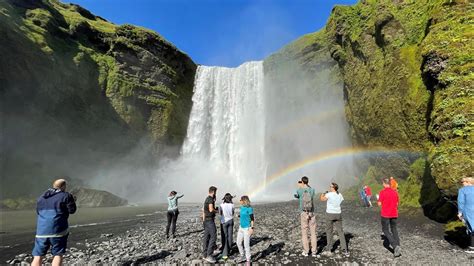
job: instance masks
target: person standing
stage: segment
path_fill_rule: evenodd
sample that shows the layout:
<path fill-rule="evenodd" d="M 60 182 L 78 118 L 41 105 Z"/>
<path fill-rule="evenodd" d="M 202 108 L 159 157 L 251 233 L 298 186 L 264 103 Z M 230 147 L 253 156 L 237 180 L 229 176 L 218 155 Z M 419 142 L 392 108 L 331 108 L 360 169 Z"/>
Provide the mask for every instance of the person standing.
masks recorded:
<path fill-rule="evenodd" d="M 32 254 L 34 257 L 33 261 L 31 265 L 36 266 L 41 265 L 42 257 L 46 255 L 47 251 L 51 246 L 51 252 L 53 256 L 52 266 L 62 265 L 63 257 L 66 251 L 67 245 L 67 241 L 69 233 L 68 228 L 68 219 L 70 214 L 74 214 L 77 210 L 74 197 L 66 191 L 66 179 L 58 179 L 53 182 L 53 186 L 43 193 L 43 195 L 38 198 L 36 211 L 37 213 L 37 224 L 35 242 L 34 248 Z"/>
<path fill-rule="evenodd" d="M 365 196 L 369 207 L 372 207 L 371 198 L 372 197 L 371 188 L 368 186 L 366 185 L 364 186 Z"/>
<path fill-rule="evenodd" d="M 383 180 L 383 186 L 384 188 L 379 194 L 378 204 L 381 208 L 381 218 L 382 230 L 385 236 L 388 240 L 394 249 L 394 256 L 397 257 L 401 256 L 401 252 L 400 241 L 398 234 L 397 225 L 398 211 L 399 197 L 397 191 L 391 188 L 389 179 L 385 178 Z"/>
<path fill-rule="evenodd" d="M 176 224 L 179 212 L 178 207 L 178 199 L 183 197 L 185 195 L 177 195 L 177 191 L 171 191 L 167 199 L 168 201 L 167 222 L 166 233 L 166 237 L 168 240 L 169 236 L 170 227 L 171 225 L 172 238 L 175 238 Z"/>
<path fill-rule="evenodd" d="M 362 204 L 364 207 L 368 207 L 367 197 L 366 196 L 364 187 L 362 187 L 359 192 L 360 198 L 362 202 Z"/>
<path fill-rule="evenodd" d="M 232 246 L 233 240 L 233 227 L 234 223 L 233 219 L 234 213 L 234 205 L 232 201 L 233 196 L 229 193 L 226 193 L 223 199 L 223 202 L 220 206 L 219 210 L 221 217 L 221 235 L 223 247 L 223 251 L 221 257 L 225 261 L 227 260 Z"/>
<path fill-rule="evenodd" d="M 470 177 L 466 177 L 461 180 L 463 186 L 459 189 L 457 201 L 458 201 L 458 217 L 465 223 L 470 240 L 469 248 L 465 251 L 468 253 L 474 253 L 474 178 Z"/>
<path fill-rule="evenodd" d="M 348 255 L 348 251 L 345 237 L 342 226 L 341 204 L 344 199 L 341 193 L 338 192 L 338 185 L 335 183 L 330 183 L 330 190 L 320 196 L 320 201 L 327 201 L 326 216 L 326 228 L 327 246 L 325 251 L 331 252 L 333 245 L 333 226 L 335 225 L 336 229 L 338 233 L 341 245 L 342 250 L 344 255 Z"/>
<path fill-rule="evenodd" d="M 211 186 L 208 191 L 209 193 L 205 200 L 204 205 L 202 211 L 202 217 L 204 230 L 203 243 L 203 256 L 205 260 L 211 263 L 215 263 L 216 261 L 213 255 L 216 239 L 216 226 L 214 221 L 216 214 L 217 210 L 215 206 L 215 202 L 217 190 L 217 187 Z"/>
<path fill-rule="evenodd" d="M 316 220 L 314 212 L 314 205 L 313 201 L 315 194 L 315 190 L 309 186 L 309 178 L 304 175 L 298 183 L 298 188 L 294 196 L 299 200 L 300 217 L 302 238 L 303 250 L 302 255 L 306 257 L 311 252 L 312 256 L 316 257 L 317 247 L 317 239 L 316 224 Z M 308 241 L 308 229 L 310 230 L 311 240 L 311 250 Z"/>
<path fill-rule="evenodd" d="M 241 207 L 240 208 L 240 224 L 238 233 L 237 238 L 237 244 L 238 248 L 241 258 L 239 263 L 246 262 L 246 265 L 250 265 L 251 259 L 250 242 L 250 238 L 254 231 L 254 223 L 255 221 L 254 216 L 253 209 L 250 204 L 249 196 L 242 196 L 240 200 Z"/>

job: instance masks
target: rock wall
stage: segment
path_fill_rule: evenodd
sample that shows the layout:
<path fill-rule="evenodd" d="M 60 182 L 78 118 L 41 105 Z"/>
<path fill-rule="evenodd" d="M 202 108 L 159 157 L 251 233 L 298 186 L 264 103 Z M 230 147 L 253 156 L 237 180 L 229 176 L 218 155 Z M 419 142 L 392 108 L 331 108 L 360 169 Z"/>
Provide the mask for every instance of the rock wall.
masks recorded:
<path fill-rule="evenodd" d="M 23 194 L 33 196 L 44 190 L 54 176 L 67 175 L 87 180 L 93 170 L 107 167 L 139 145 L 149 153 L 140 158 L 140 164 L 153 163 L 157 156 L 165 154 L 176 155 L 185 136 L 190 109 L 194 76 L 196 66 L 189 57 L 156 33 L 142 28 L 129 25 L 115 25 L 74 4 L 65 4 L 58 1 L 9 0 L 0 2 L 0 85 L 1 99 L 0 109 L 2 155 L 0 161 L 2 180 L 2 198 Z M 24 190 L 19 191 L 16 186 L 20 183 L 29 184 Z"/>

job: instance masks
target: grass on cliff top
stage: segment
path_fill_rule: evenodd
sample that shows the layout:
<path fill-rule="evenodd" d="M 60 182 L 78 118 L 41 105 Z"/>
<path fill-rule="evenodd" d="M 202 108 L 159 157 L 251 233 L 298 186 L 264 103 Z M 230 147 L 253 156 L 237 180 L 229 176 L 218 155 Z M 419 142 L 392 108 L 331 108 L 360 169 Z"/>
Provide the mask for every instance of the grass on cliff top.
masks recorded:
<path fill-rule="evenodd" d="M 79 8 L 78 6 L 70 4 L 65 4 L 55 0 L 51 1 L 52 7 L 59 11 L 63 15 L 65 20 L 67 21 L 69 25 L 76 25 L 81 22 L 85 21 L 91 25 L 92 27 L 101 32 L 108 33 L 115 33 L 116 28 L 117 26 L 111 23 L 99 18 L 91 19 L 85 17 L 78 12 Z"/>

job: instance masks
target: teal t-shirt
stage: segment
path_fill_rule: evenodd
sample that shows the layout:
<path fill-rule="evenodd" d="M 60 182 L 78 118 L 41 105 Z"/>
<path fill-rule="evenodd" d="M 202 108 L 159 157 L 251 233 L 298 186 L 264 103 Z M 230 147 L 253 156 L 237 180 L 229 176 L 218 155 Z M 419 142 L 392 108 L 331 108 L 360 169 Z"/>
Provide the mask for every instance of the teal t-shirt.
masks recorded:
<path fill-rule="evenodd" d="M 241 206 L 240 209 L 240 227 L 243 228 L 249 228 L 251 225 L 251 217 L 250 217 L 253 213 L 253 208 L 249 206 Z"/>
<path fill-rule="evenodd" d="M 310 193 L 312 200 L 313 198 L 313 203 L 314 205 L 314 200 L 315 192 L 314 188 L 308 187 L 306 188 L 299 188 L 296 192 L 295 197 L 298 198 L 299 202 L 299 210 L 301 211 L 303 210 L 302 206 L 303 196 L 304 191 L 306 190 Z"/>

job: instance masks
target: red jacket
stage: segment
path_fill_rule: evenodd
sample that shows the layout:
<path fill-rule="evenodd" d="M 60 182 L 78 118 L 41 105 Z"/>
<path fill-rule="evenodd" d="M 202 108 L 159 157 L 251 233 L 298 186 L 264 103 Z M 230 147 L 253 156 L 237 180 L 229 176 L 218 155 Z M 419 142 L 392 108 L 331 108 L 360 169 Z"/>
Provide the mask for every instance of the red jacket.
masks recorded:
<path fill-rule="evenodd" d="M 398 216 L 398 211 L 399 197 L 397 191 L 394 190 L 390 188 L 384 188 L 379 194 L 379 198 L 378 202 L 382 203 L 381 204 L 381 216 L 385 218 L 397 218 Z"/>
<path fill-rule="evenodd" d="M 372 195 L 371 190 L 369 186 L 368 185 L 365 189 L 365 192 L 367 196 L 371 196 Z"/>

